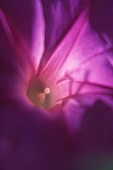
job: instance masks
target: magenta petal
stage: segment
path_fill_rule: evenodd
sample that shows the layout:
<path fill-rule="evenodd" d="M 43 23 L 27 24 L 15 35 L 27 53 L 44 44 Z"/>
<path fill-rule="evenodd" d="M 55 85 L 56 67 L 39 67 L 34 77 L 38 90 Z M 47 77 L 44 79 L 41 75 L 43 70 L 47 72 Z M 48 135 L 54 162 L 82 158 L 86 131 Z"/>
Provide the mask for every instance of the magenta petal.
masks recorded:
<path fill-rule="evenodd" d="M 8 20 L 12 32 L 7 34 L 7 30 L 5 35 L 3 25 L 1 31 L 1 52 L 0 56 L 1 60 L 0 74 L 1 78 L 0 89 L 1 115 L 0 147 L 1 169 L 10 170 L 33 170 L 65 170 L 76 169 L 80 170 L 103 169 L 109 169 L 109 163 L 113 168 L 112 164 L 113 142 L 113 115 L 113 56 L 112 42 L 104 34 L 98 33 L 91 29 L 88 17 L 89 17 L 88 7 L 86 1 L 81 10 L 77 0 L 59 1 L 50 0 L 34 1 L 12 1 L 9 5 L 6 0 L 0 2 L 4 7 L 4 13 L 14 20 L 12 23 Z M 36 74 L 36 70 L 38 72 L 36 78 L 46 82 L 57 89 L 58 102 L 53 105 L 54 107 L 47 111 L 34 106 L 26 98 L 26 86 L 30 78 Z M 109 159 L 107 166 L 103 165 L 106 159 Z M 49 91 L 54 91 L 53 88 Z M 9 42 L 7 38 L 9 35 Z M 88 1 L 92 3 L 94 1 Z M 27 83 L 25 84 L 26 79 Z"/>

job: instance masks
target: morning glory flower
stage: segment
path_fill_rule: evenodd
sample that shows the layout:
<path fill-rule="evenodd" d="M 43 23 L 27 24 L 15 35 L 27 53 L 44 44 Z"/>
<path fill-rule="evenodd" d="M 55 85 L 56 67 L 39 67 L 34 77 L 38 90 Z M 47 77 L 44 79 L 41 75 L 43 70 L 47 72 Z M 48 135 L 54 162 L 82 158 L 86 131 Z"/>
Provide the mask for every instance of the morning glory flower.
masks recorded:
<path fill-rule="evenodd" d="M 13 1 L 9 4 L 3 0 L 0 5 L 1 49 L 1 74 L 1 88 L 0 90 L 1 96 L 2 132 L 0 143 L 2 165 L 3 169 L 31 169 L 68 170 L 77 168 L 81 170 L 88 167 L 92 168 L 98 161 L 106 159 L 106 155 L 112 154 L 112 118 L 113 75 L 112 44 L 108 38 L 103 34 L 99 34 L 92 29 L 89 22 L 89 17 L 94 1 L 79 1 L 75 0 L 63 1 L 44 1 L 46 0 L 39 1 L 17 2 Z M 90 158 L 92 165 L 88 164 Z"/>

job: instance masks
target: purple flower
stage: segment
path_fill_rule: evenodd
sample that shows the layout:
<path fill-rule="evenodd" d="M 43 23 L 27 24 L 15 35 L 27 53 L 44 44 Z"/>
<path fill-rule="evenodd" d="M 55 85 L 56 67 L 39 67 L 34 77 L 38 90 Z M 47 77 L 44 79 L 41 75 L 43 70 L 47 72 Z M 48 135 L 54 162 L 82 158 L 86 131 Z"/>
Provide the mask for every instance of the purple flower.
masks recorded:
<path fill-rule="evenodd" d="M 111 157 L 113 146 L 112 132 L 113 112 L 112 108 L 113 86 L 113 71 L 112 48 L 112 43 L 105 34 L 96 32 L 90 27 L 89 18 L 93 5 L 93 1 L 84 0 L 80 1 L 74 0 L 62 1 L 60 0 L 24 1 L 12 1 L 9 5 L 5 0 L 0 2 L 0 35 L 1 39 L 0 56 L 1 61 L 0 68 L 0 74 L 1 82 L 0 91 L 1 95 L 0 99 L 1 103 L 1 119 L 0 156 L 2 169 L 11 170 L 25 169 L 54 170 L 69 170 L 73 168 L 82 170 L 94 167 L 98 170 L 97 159 L 101 168 L 102 160 L 106 160 L 107 156 Z M 46 108 L 44 110 L 40 105 Z M 91 163 L 86 163 L 91 161 Z"/>

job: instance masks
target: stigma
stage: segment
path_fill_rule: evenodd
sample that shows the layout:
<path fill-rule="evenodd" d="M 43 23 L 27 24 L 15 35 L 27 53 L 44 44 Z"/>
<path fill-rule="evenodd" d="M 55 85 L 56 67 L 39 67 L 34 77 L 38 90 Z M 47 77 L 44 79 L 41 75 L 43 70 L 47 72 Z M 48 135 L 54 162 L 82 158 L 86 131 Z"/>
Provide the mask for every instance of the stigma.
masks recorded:
<path fill-rule="evenodd" d="M 47 94 L 45 95 L 50 94 L 50 92 L 51 92 L 49 87 L 47 87 L 44 89 L 44 93 Z"/>

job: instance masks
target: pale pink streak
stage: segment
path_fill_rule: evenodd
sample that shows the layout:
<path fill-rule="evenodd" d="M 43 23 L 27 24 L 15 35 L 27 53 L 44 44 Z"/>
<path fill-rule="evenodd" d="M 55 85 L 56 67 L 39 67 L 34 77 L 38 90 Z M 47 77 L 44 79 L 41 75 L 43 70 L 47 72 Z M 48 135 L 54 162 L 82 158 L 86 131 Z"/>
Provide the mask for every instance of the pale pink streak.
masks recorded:
<path fill-rule="evenodd" d="M 87 11 L 85 11 L 85 13 L 84 11 L 82 15 L 81 13 L 81 16 L 79 20 L 75 22 L 75 23 L 69 31 L 61 42 L 58 46 L 53 54 L 50 58 L 49 60 L 43 69 L 42 69 L 40 74 L 39 75 L 40 78 L 44 80 L 45 78 L 50 79 L 47 81 L 54 82 L 55 82 L 59 80 L 61 73 L 62 75 L 62 70 L 64 70 L 63 65 L 64 67 L 64 62 L 65 64 L 67 57 L 68 59 L 69 54 L 72 49 L 74 45 L 78 39 L 84 27 L 87 16 Z"/>

